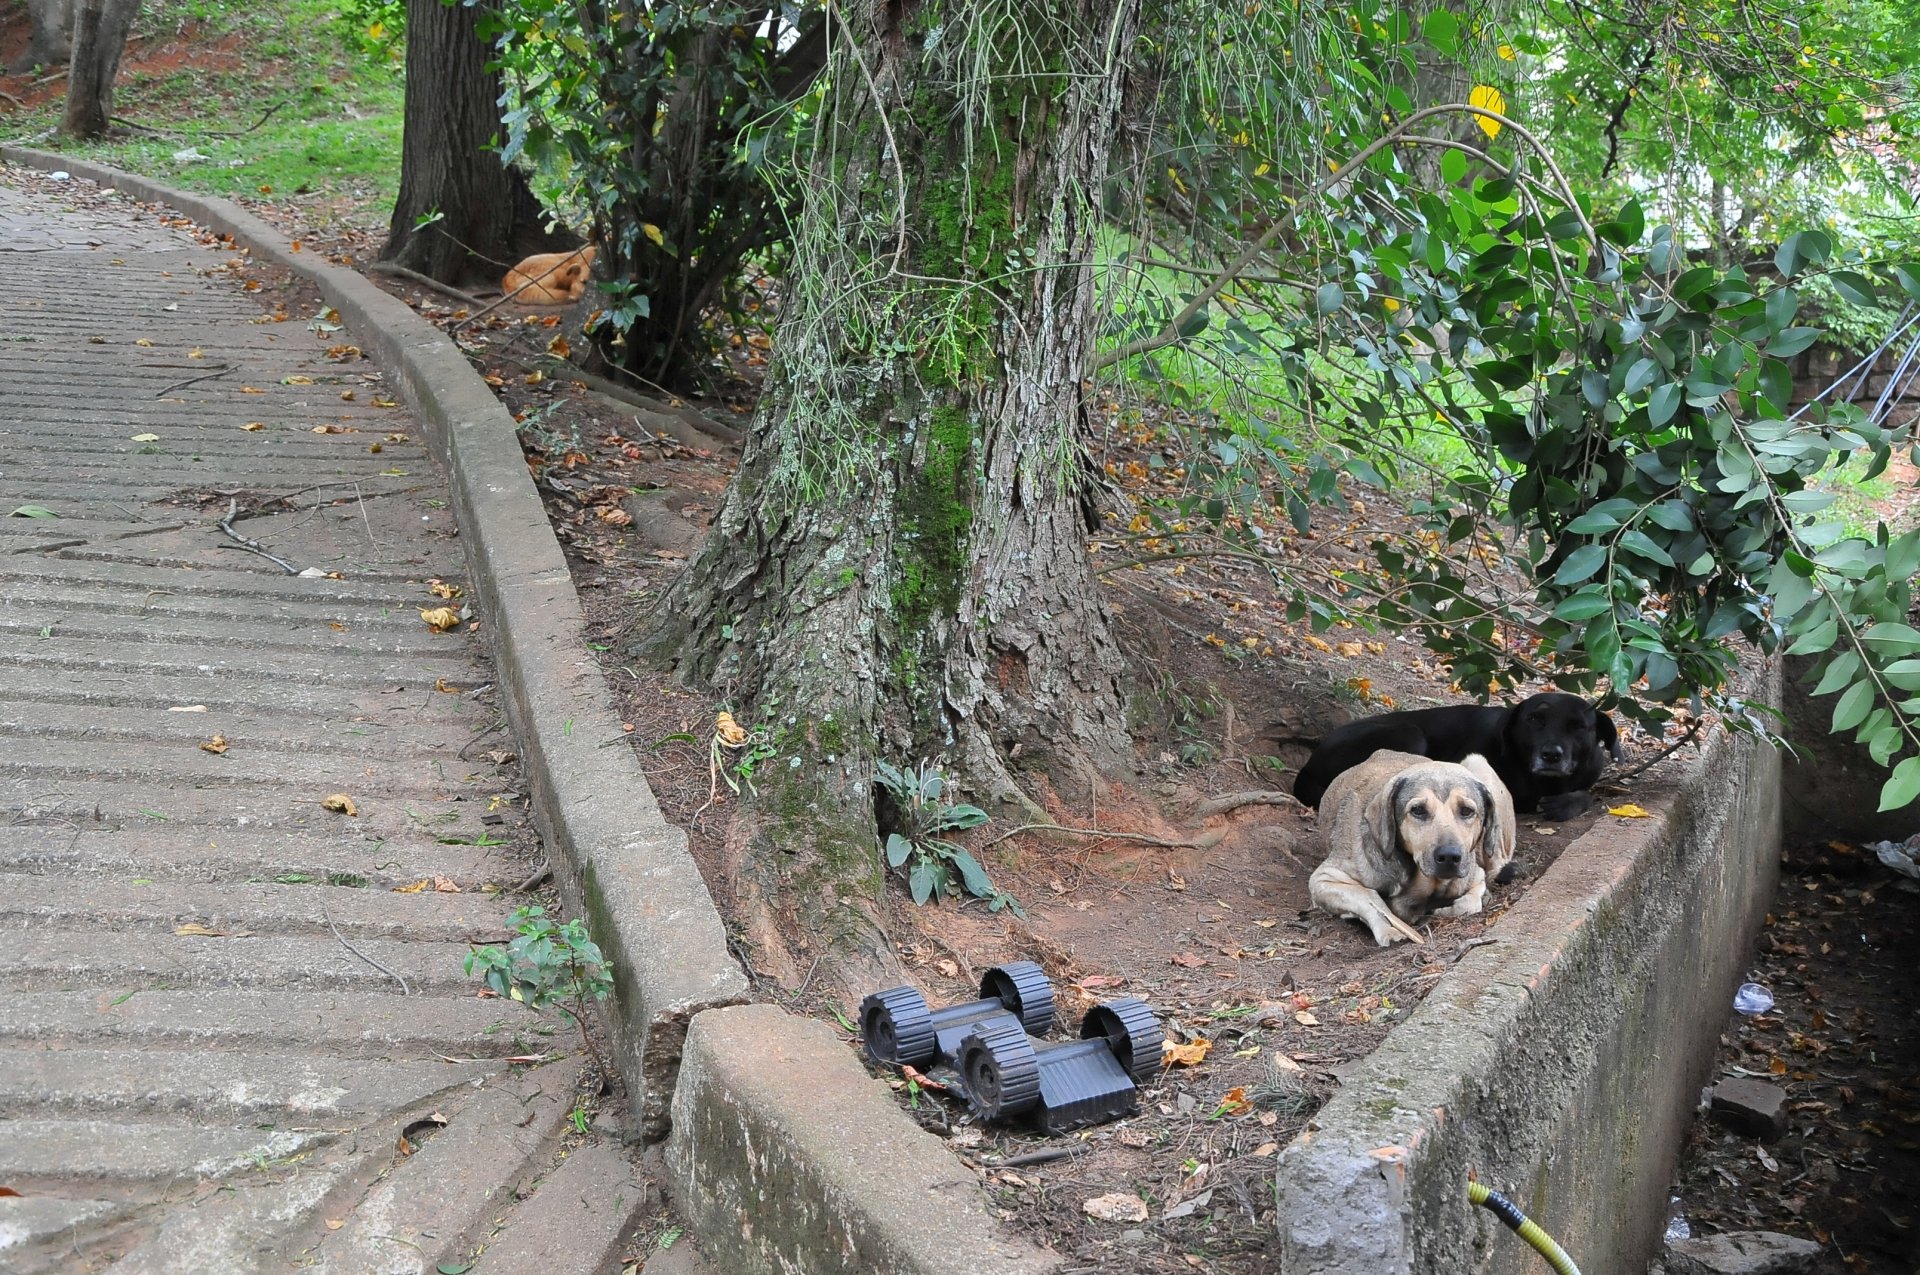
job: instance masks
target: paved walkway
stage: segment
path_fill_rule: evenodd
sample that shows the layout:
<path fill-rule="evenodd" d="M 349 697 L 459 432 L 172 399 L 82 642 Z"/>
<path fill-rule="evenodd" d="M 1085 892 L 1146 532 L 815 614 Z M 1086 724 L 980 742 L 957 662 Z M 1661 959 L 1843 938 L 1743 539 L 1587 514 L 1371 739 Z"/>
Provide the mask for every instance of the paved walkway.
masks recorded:
<path fill-rule="evenodd" d="M 479 999 L 461 967 L 469 942 L 500 939 L 509 906 L 481 889 L 526 875 L 484 815 L 516 782 L 509 741 L 481 688 L 493 681 L 479 635 L 430 633 L 419 610 L 443 605 L 429 581 L 460 582 L 464 567 L 439 476 L 371 366 L 344 350 L 355 338 L 249 292 L 247 265 L 192 229 L 76 182 L 65 187 L 0 166 L 0 1130 L 0 1268 L 10 1271 L 413 1273 L 460 1266 L 489 1241 L 476 1272 L 599 1270 L 644 1191 L 610 1141 L 565 1154 L 579 1066 L 571 1042 L 513 1003 Z M 235 530 L 301 573 L 237 546 L 219 525 L 233 508 Z M 357 816 L 322 808 L 334 793 L 350 796 Z M 507 1061 L 540 1052 L 560 1055 L 544 1067 Z"/>

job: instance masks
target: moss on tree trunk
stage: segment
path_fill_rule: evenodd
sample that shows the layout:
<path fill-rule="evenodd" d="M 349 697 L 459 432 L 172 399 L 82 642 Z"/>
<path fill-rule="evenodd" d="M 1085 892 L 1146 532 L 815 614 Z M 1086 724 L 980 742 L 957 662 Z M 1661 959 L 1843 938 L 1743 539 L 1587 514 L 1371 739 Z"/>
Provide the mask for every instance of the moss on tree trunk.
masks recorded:
<path fill-rule="evenodd" d="M 648 630 L 647 645 L 771 732 L 779 750 L 759 771 L 731 856 L 760 962 L 784 973 L 802 972 L 820 954 L 850 990 L 885 975 L 894 962 L 876 904 L 883 883 L 871 784 L 875 756 L 902 762 L 942 756 L 1001 814 L 1019 811 L 1018 771 L 1028 764 L 1080 774 L 1128 762 L 1122 659 L 1094 583 L 1078 489 L 1085 433 L 1082 387 L 1094 345 L 1096 204 L 1123 99 L 1123 68 L 1138 17 L 1138 0 L 1070 5 L 864 4 L 844 6 L 771 372 L 755 429 L 706 543 Z"/>

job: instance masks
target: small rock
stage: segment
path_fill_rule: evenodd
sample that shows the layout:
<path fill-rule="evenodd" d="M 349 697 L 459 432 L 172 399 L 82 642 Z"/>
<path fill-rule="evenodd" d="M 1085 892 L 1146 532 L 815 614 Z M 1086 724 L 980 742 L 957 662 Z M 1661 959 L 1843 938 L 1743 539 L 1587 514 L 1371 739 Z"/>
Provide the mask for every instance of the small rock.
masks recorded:
<path fill-rule="evenodd" d="M 1742 1231 L 1689 1239 L 1668 1245 L 1666 1251 L 1668 1275 L 1802 1275 L 1811 1270 L 1813 1261 L 1822 1251 L 1822 1245 L 1809 1240 L 1768 1231 Z"/>
<path fill-rule="evenodd" d="M 1099 1220 L 1114 1222 L 1145 1222 L 1148 1216 L 1148 1205 L 1137 1196 L 1123 1193 L 1113 1193 L 1086 1200 L 1083 1206 L 1085 1212 L 1090 1216 Z"/>
<path fill-rule="evenodd" d="M 1733 1079 L 1716 1084 L 1712 1089 L 1711 1113 L 1716 1120 L 1741 1134 L 1771 1141 L 1783 1135 L 1787 1127 L 1785 1091 L 1776 1085 L 1751 1079 Z"/>

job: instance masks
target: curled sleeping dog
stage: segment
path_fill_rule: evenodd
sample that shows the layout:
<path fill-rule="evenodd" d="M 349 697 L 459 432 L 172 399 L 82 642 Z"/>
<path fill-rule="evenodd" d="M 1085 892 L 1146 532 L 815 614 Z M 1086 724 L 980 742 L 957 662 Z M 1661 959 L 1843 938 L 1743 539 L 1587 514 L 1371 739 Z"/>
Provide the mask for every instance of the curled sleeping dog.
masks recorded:
<path fill-rule="evenodd" d="M 1472 754 L 1462 762 L 1440 762 L 1408 753 L 1382 751 L 1336 777 L 1326 792 L 1317 819 L 1329 853 L 1309 877 L 1311 901 L 1325 911 L 1362 921 L 1383 948 L 1400 939 L 1425 940 L 1409 923 L 1431 909 L 1436 916 L 1466 916 L 1481 911 L 1488 878 L 1504 881 L 1515 849 L 1516 824 L 1511 796 L 1486 759 Z"/>
<path fill-rule="evenodd" d="M 1578 815 L 1590 805 L 1589 789 L 1610 759 L 1622 759 L 1618 733 L 1610 717 L 1579 695 L 1552 692 L 1534 695 L 1514 706 L 1457 705 L 1385 713 L 1348 722 L 1321 739 L 1296 778 L 1292 794 L 1306 806 L 1317 806 L 1336 777 L 1384 748 L 1455 763 L 1476 752 L 1486 758 L 1507 788 L 1517 809 L 1560 821 Z"/>

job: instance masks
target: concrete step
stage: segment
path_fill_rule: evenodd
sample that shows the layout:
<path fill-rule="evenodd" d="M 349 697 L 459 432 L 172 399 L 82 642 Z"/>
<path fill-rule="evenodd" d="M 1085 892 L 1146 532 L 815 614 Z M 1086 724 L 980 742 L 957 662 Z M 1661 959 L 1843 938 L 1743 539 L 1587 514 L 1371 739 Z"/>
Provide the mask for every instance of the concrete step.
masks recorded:
<path fill-rule="evenodd" d="M 94 583 L 8 579 L 0 575 L 0 594 L 10 605 L 60 613 L 63 623 L 75 623 L 83 616 L 116 617 L 119 624 L 177 620 L 250 627 L 270 631 L 276 626 L 293 627 L 342 623 L 350 633 L 371 631 L 383 636 L 423 634 L 422 643 L 430 647 L 434 640 L 427 633 L 410 603 L 418 596 L 421 605 L 443 603 L 431 595 L 424 579 L 377 602 L 354 598 L 296 597 L 264 592 L 242 595 L 212 594 L 180 594 L 165 590 L 142 594 Z"/>
<path fill-rule="evenodd" d="M 54 636 L 45 638 L 0 632 L 0 680 L 33 676 L 39 670 L 119 675 L 158 680 L 185 677 L 253 685 L 263 701 L 272 699 L 280 687 L 302 685 L 348 688 L 374 688 L 395 684 L 432 686 L 438 678 L 460 680 L 473 669 L 464 637 L 444 634 L 441 653 L 411 655 L 381 653 L 352 658 L 317 652 L 295 659 L 285 653 L 198 645 L 184 639 L 156 652 L 149 643 L 133 644 L 114 639 Z"/>
<path fill-rule="evenodd" d="M 287 651 L 304 660 L 314 653 L 351 660 L 443 656 L 446 642 L 430 632 L 413 607 L 377 618 L 378 626 L 335 618 L 210 617 L 152 610 L 137 614 L 75 611 L 63 604 L 17 601 L 0 618 L 0 635 L 43 641 L 75 639 L 97 642 L 180 645 L 193 649 L 236 648 Z M 423 591 L 417 607 L 443 605 Z"/>
<path fill-rule="evenodd" d="M 0 989 L 9 992 L 93 988 L 132 991 L 151 989 L 297 989 L 356 988 L 365 994 L 402 995 L 394 973 L 405 979 L 413 995 L 472 995 L 478 983 L 462 969 L 467 950 L 463 945 L 372 939 L 352 942 L 355 949 L 393 974 L 375 968 L 332 937 L 226 935 L 214 937 L 136 935 L 39 927 L 6 931 L 9 960 L 0 970 Z"/>
<path fill-rule="evenodd" d="M 184 1178 L 187 1182 L 224 1177 L 260 1164 L 285 1162 L 329 1143 L 338 1135 L 331 1131 L 219 1127 L 209 1124 L 37 1118 L 0 1120 L 0 1179 L 29 1197 L 54 1193 L 38 1189 L 48 1184 L 161 1183 Z"/>
<path fill-rule="evenodd" d="M 403 723 L 366 720 L 366 715 L 292 717 L 261 704 L 250 712 L 188 713 L 136 706 L 50 705 L 0 695 L 0 739 L 22 741 L 21 747 L 4 748 L 6 756 L 23 751 L 26 740 L 86 740 L 103 753 L 119 745 L 192 744 L 195 748 L 216 733 L 223 735 L 235 751 L 273 750 L 380 760 L 437 757 L 484 766 L 487 751 L 512 748 L 501 735 L 491 746 L 476 736 L 501 720 L 492 705 L 467 698 L 449 713 Z M 470 754 L 465 760 L 457 757 L 462 748 Z"/>
<path fill-rule="evenodd" d="M 90 1244 L 111 1238 L 136 1211 L 136 1207 L 123 1201 L 88 1198 L 83 1194 L 70 1198 L 55 1196 L 0 1196 L 0 1236 L 5 1238 L 4 1254 L 9 1275 L 33 1275 L 73 1268 L 76 1260 L 84 1260 L 87 1254 L 75 1252 L 75 1242 L 84 1234 Z"/>
<path fill-rule="evenodd" d="M 187 923 L 226 933 L 327 935 L 335 928 L 352 940 L 377 938 L 458 944 L 502 942 L 508 934 L 501 923 L 499 902 L 490 895 L 443 892 L 430 887 L 415 894 L 368 888 L 227 882 L 134 884 L 101 881 L 80 892 L 60 878 L 0 874 L 0 929 L 54 928 L 73 933 L 101 927 L 122 934 L 168 935 Z"/>
<path fill-rule="evenodd" d="M 67 1048 L 152 1047 L 159 1049 L 305 1050 L 319 1056 L 488 1058 L 572 1048 L 569 1030 L 511 1000 L 468 996 L 369 997 L 340 990 L 292 991 L 265 991 L 17 992 L 0 999 L 0 1041 Z"/>
<path fill-rule="evenodd" d="M 378 779 L 356 783 L 354 776 L 342 775 L 338 781 L 300 792 L 224 786 L 191 787 L 154 780 L 72 779 L 61 781 L 0 771 L 0 811 L 40 820 L 60 820 L 78 826 L 143 828 L 170 824 L 204 829 L 209 840 L 218 841 L 223 833 L 250 829 L 255 833 L 286 830 L 393 839 L 452 838 L 479 840 L 485 829 L 478 823 L 498 782 L 453 782 L 438 794 L 378 795 Z M 356 801 L 357 818 L 323 811 L 319 804 L 325 796 L 343 791 Z"/>
<path fill-rule="evenodd" d="M 340 1230 L 323 1232 L 304 1256 L 313 1275 L 423 1275 L 443 1261 L 469 1261 L 515 1183 L 526 1179 L 545 1159 L 568 1125 L 580 1078 L 580 1063 L 571 1060 L 524 1072 L 479 1091 L 451 1121 L 358 1200 Z M 535 1270 L 558 1269 L 543 1264 Z"/>
<path fill-rule="evenodd" d="M 411 575 L 393 580 L 304 578 L 234 566 L 211 569 L 173 569 L 157 580 L 150 568 L 107 561 L 66 560 L 14 557 L 0 559 L 0 599 L 8 598 L 15 582 L 93 588 L 103 597 L 129 598 L 142 603 L 151 598 L 243 599 L 250 605 L 269 606 L 282 599 L 333 606 L 356 605 L 371 608 L 400 605 L 424 589 L 428 577 L 441 574 L 424 566 Z M 442 578 L 458 582 L 460 569 L 455 558 Z M 32 529 L 45 529 L 40 521 L 20 519 Z"/>
<path fill-rule="evenodd" d="M 487 1082 L 508 1066 L 496 1060 L 452 1064 L 440 1061 L 234 1052 L 197 1048 L 186 1050 L 134 1049 L 120 1050 L 0 1048 L 0 1116 L 123 1118 L 186 1115 L 219 1123 L 328 1124 L 372 1118 L 392 1109 L 414 1109 L 460 1087 Z"/>
<path fill-rule="evenodd" d="M 476 1268 L 477 1275 L 512 1275 L 539 1270 L 576 1275 L 615 1275 L 622 1247 L 640 1221 L 648 1200 L 648 1184 L 619 1143 L 612 1138 L 598 1138 L 562 1154 L 566 1157 L 537 1180 L 530 1196 L 524 1196 L 487 1241 Z"/>
<path fill-rule="evenodd" d="M 28 875 L 61 874 L 84 876 L 66 887 L 85 893 L 99 877 L 169 881 L 243 881 L 297 885 L 366 883 L 367 887 L 382 890 L 432 877 L 446 877 L 471 894 L 486 885 L 514 884 L 525 875 L 519 863 L 502 858 L 498 848 L 438 844 L 418 834 L 396 840 L 337 829 L 337 821 L 319 828 L 274 831 L 195 829 L 153 823 L 111 831 L 67 824 L 12 826 L 0 833 L 0 872 Z"/>
<path fill-rule="evenodd" d="M 343 753 L 241 746 L 229 735 L 227 752 L 218 755 L 199 747 L 218 727 L 199 738 L 146 739 L 135 749 L 102 749 L 96 741 L 72 741 L 48 738 L 22 740 L 0 764 L 0 777 L 52 784 L 62 780 L 83 781 L 87 787 L 117 783 L 205 789 L 288 789 L 323 795 L 375 778 L 387 795 L 422 800 L 484 782 L 495 769 L 487 760 L 452 772 L 444 754 L 382 759 L 375 776 L 367 758 Z"/>

